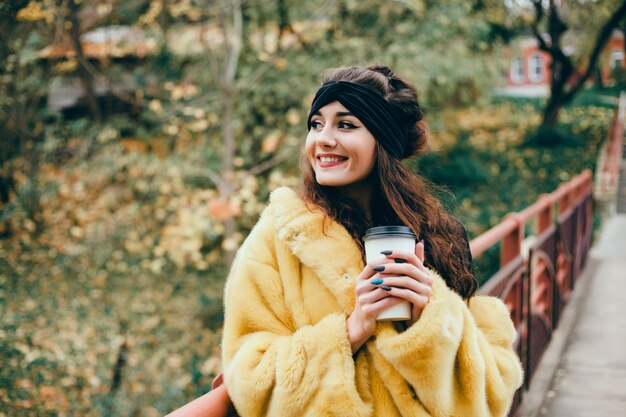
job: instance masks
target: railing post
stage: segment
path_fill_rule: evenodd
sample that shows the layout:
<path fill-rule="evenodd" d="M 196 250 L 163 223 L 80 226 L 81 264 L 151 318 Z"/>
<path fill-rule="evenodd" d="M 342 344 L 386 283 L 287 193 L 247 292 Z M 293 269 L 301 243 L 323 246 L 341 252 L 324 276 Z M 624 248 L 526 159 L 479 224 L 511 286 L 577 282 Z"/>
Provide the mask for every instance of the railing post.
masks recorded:
<path fill-rule="evenodd" d="M 553 224 L 553 206 L 552 199 L 547 195 L 542 195 L 539 199 L 545 206 L 540 210 L 538 217 L 538 223 L 537 225 L 538 229 L 537 234 L 539 234 L 545 230 Z"/>
<path fill-rule="evenodd" d="M 523 223 L 520 219 L 518 213 L 510 213 L 505 216 L 505 219 L 510 219 L 515 222 L 516 226 L 511 232 L 502 239 L 502 243 L 500 261 L 500 266 L 503 266 L 521 254 L 521 245 L 524 233 L 523 227 Z"/>
<path fill-rule="evenodd" d="M 571 183 L 567 183 L 560 186 L 557 190 L 560 195 L 557 201 L 558 205 L 558 214 L 560 215 L 564 213 L 571 205 Z M 565 192 L 561 192 L 562 189 Z"/>

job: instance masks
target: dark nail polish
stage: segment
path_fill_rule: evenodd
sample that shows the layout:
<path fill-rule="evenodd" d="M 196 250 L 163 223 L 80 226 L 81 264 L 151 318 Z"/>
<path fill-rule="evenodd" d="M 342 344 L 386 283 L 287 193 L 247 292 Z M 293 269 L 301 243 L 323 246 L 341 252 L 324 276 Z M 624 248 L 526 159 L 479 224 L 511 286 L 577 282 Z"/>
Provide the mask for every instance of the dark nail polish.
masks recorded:
<path fill-rule="evenodd" d="M 389 250 L 386 250 L 379 252 L 384 255 L 391 255 L 393 252 Z"/>
<path fill-rule="evenodd" d="M 385 267 L 382 265 L 380 265 L 372 268 L 374 271 L 381 272 L 385 270 Z"/>
<path fill-rule="evenodd" d="M 391 291 L 392 289 L 391 287 L 387 286 L 382 286 L 379 288 L 381 288 L 386 291 Z"/>
<path fill-rule="evenodd" d="M 381 279 L 376 279 L 369 282 L 373 285 L 379 285 L 383 283 L 383 280 Z"/>
<path fill-rule="evenodd" d="M 398 264 L 402 263 L 406 263 L 408 262 L 404 259 L 400 258 L 396 258 L 395 260 L 394 258 L 395 263 L 399 263 Z"/>

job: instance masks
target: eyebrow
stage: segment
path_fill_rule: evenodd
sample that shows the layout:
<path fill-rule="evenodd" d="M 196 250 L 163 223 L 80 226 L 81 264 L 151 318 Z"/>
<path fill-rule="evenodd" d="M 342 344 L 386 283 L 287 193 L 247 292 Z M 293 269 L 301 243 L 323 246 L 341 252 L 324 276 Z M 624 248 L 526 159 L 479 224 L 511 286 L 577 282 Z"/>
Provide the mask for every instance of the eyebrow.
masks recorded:
<path fill-rule="evenodd" d="M 337 111 L 336 116 L 342 117 L 340 116 L 355 116 L 350 112 L 338 112 Z M 315 115 L 321 116 L 321 114 L 319 110 L 316 111 L 312 114 Z"/>

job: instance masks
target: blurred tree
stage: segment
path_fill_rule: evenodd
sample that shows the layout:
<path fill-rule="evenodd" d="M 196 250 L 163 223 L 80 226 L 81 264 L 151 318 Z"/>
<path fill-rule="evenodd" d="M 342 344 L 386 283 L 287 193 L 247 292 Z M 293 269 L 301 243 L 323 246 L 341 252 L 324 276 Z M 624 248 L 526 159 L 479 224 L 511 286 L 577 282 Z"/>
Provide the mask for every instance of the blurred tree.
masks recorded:
<path fill-rule="evenodd" d="M 399 2 L 355 2 L 345 1 L 339 3 L 332 30 L 332 44 L 342 48 L 342 54 L 348 58 L 352 53 L 358 61 L 371 60 L 386 63 L 415 82 L 422 95 L 421 99 L 427 107 L 438 109 L 446 107 L 473 104 L 480 98 L 483 92 L 493 88 L 502 69 L 498 48 L 504 36 L 499 36 L 497 28 L 506 17 L 506 9 L 501 2 L 433 1 Z"/>
<path fill-rule="evenodd" d="M 20 1 L 0 1 L 0 36 L 3 40 L 0 46 L 0 140 L 0 228 L 1 234 L 11 234 L 6 221 L 11 211 L 4 210 L 13 196 L 16 202 L 25 212 L 35 231 L 39 232 L 43 228 L 38 184 L 40 147 L 44 125 L 37 115 L 46 97 L 48 74 L 36 63 L 36 51 L 50 36 L 50 16 L 40 2 Z M 19 188 L 15 176 L 16 170 L 21 171 L 26 179 Z M 17 167 L 10 161 L 19 156 L 23 156 Z"/>
<path fill-rule="evenodd" d="M 506 9 L 499 1 L 420 1 L 410 2 L 373 0 L 366 2 L 346 0 L 317 4 L 286 0 L 240 2 L 227 0 L 139 0 L 125 1 L 84 0 L 32 1 L 25 10 L 47 12 L 48 46 L 62 46 L 66 52 L 46 61 L 32 61 L 50 79 L 39 97 L 44 97 L 50 87 L 70 77 L 77 77 L 82 84 L 84 105 L 90 114 L 77 113 L 78 121 L 47 112 L 46 134 L 74 135 L 92 144 L 87 157 L 106 142 L 98 138 L 101 131 L 113 130 L 113 137 L 143 142 L 145 148 L 185 159 L 184 173 L 198 184 L 219 191 L 211 206 L 220 224 L 221 249 L 228 263 L 257 213 L 253 210 L 246 214 L 240 193 L 243 184 L 258 181 L 257 199 L 266 199 L 270 175 L 279 164 L 292 175 L 297 170 L 299 149 L 305 132 L 303 118 L 322 71 L 329 67 L 385 63 L 415 82 L 425 108 L 435 109 L 474 104 L 493 83 L 499 74 L 498 46 L 506 36 L 503 23 L 507 18 Z M 88 53 L 87 39 L 93 39 L 95 30 L 124 24 L 145 34 L 144 45 L 156 44 L 158 48 L 144 56 Z M 116 115 L 94 95 L 96 79 L 111 94 L 131 105 L 131 110 Z M 134 93 L 126 93 L 115 87 L 130 78 L 134 84 Z M 207 253 L 215 249 L 212 243 L 202 248 Z M 102 127 L 90 122 L 102 120 Z M 108 50 L 106 44 L 95 50 Z M 190 153 L 189 145 L 199 150 Z"/>
<path fill-rule="evenodd" d="M 222 65 L 217 68 L 219 74 L 215 74 L 220 78 L 219 86 L 222 97 L 222 119 L 223 151 L 222 156 L 221 177 L 218 185 L 221 198 L 225 201 L 229 202 L 234 191 L 235 174 L 234 169 L 235 145 L 236 140 L 234 127 L 235 117 L 236 86 L 235 81 L 242 45 L 243 26 L 242 7 L 239 0 L 233 0 L 230 5 L 233 11 L 226 9 L 220 15 L 220 24 L 223 29 L 225 39 Z M 233 239 L 238 229 L 233 215 L 224 220 L 224 239 Z M 234 261 L 235 247 L 225 247 L 225 261 L 228 266 Z"/>
<path fill-rule="evenodd" d="M 581 90 L 587 81 L 594 73 L 601 53 L 614 31 L 622 25 L 626 17 L 626 2 L 609 1 L 605 2 L 563 2 L 550 0 L 547 5 L 541 0 L 533 0 L 535 16 L 531 26 L 533 33 L 539 44 L 540 49 L 548 53 L 551 57 L 551 77 L 550 96 L 544 111 L 542 125 L 546 127 L 554 127 L 558 121 L 559 113 L 563 106 L 571 102 Z M 578 22 L 585 24 L 573 30 L 584 31 L 587 39 L 591 38 L 588 34 L 589 22 L 589 18 L 601 27 L 597 34 L 585 60 L 575 60 L 565 52 L 562 42 L 563 37 L 570 28 L 564 17 L 563 8 L 568 6 L 571 11 L 578 10 Z M 584 69 L 579 71 L 580 63 L 584 63 Z M 583 56 L 582 52 L 578 57 Z"/>
<path fill-rule="evenodd" d="M 14 0 L 16 1 L 0 0 L 0 38 L 6 40 L 10 39 L 10 36 L 17 23 L 16 17 L 18 12 L 26 6 L 30 2 L 27 0 Z M 11 53 L 11 43 L 7 42 L 3 42 L 0 45 L 0 64 L 3 72 L 6 64 L 6 60 Z"/>
<path fill-rule="evenodd" d="M 81 39 L 82 31 L 79 16 L 82 2 L 75 0 L 67 0 L 66 5 L 67 10 L 64 14 L 68 17 L 63 27 L 69 27 L 68 33 L 77 62 L 77 72 L 82 84 L 87 103 L 92 116 L 97 123 L 101 123 L 102 119 L 101 109 L 96 97 L 95 91 L 95 79 L 96 73 L 95 69 L 88 60 L 83 50 Z"/>
<path fill-rule="evenodd" d="M 206 391 L 221 363 L 218 349 L 222 316 L 222 292 L 228 259 L 257 220 L 271 190 L 282 185 L 297 186 L 298 154 L 306 134 L 305 117 L 323 69 L 344 65 L 387 64 L 416 83 L 422 102 L 429 110 L 434 147 L 445 147 L 409 167 L 452 189 L 457 199 L 450 204 L 474 236 L 497 222 L 504 213 L 519 208 L 596 160 L 595 144 L 604 136 L 609 115 L 586 108 L 562 116 L 584 127 L 585 148 L 537 148 L 518 145 L 527 130 L 539 122 L 532 109 L 503 106 L 486 110 L 476 105 L 483 92 L 497 82 L 499 45 L 514 33 L 517 20 L 502 1 L 352 0 L 305 2 L 294 0 L 36 0 L 8 3 L 21 6 L 2 16 L 3 57 L 0 81 L 0 172 L 8 178 L 5 192 L 0 191 L 0 276 L 0 331 L 0 354 L 9 358 L 0 370 L 0 415 L 161 415 Z M 84 88 L 80 80 L 81 65 L 93 79 L 102 120 L 99 125 L 83 94 L 70 110 L 54 110 L 47 102 L 53 92 Z M 130 51 L 93 41 L 123 32 L 133 34 L 139 48 Z M 120 108 L 107 104 L 110 95 L 132 105 Z M 77 56 L 77 38 L 86 60 L 82 64 Z M 44 51 L 60 51 L 47 59 Z M 130 80 L 128 90 L 118 89 Z"/>

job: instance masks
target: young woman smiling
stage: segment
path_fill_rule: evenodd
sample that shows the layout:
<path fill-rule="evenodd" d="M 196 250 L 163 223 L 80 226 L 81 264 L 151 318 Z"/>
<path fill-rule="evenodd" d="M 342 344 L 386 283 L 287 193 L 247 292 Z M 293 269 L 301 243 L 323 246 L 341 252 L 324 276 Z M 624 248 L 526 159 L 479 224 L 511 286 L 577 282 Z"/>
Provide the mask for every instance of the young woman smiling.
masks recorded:
<path fill-rule="evenodd" d="M 425 150 L 427 137 L 414 86 L 385 66 L 339 68 L 327 71 L 312 104 L 308 120 L 309 131 L 301 164 L 303 184 L 299 191 L 283 188 L 274 191 L 262 216 L 238 252 L 225 288 L 225 320 L 222 344 L 226 387 L 240 416 L 505 416 L 523 377 L 519 361 L 511 346 L 516 335 L 505 305 L 496 298 L 475 296 L 476 284 L 467 238 L 463 226 L 443 209 L 420 178 L 402 165 L 400 161 Z M 382 225 L 404 225 L 411 229 L 418 241 L 413 252 L 382 251 L 379 259 L 366 264 L 362 237 L 368 228 Z M 411 319 L 401 323 L 378 322 L 375 317 L 386 308 L 407 300 L 413 305 Z"/>

